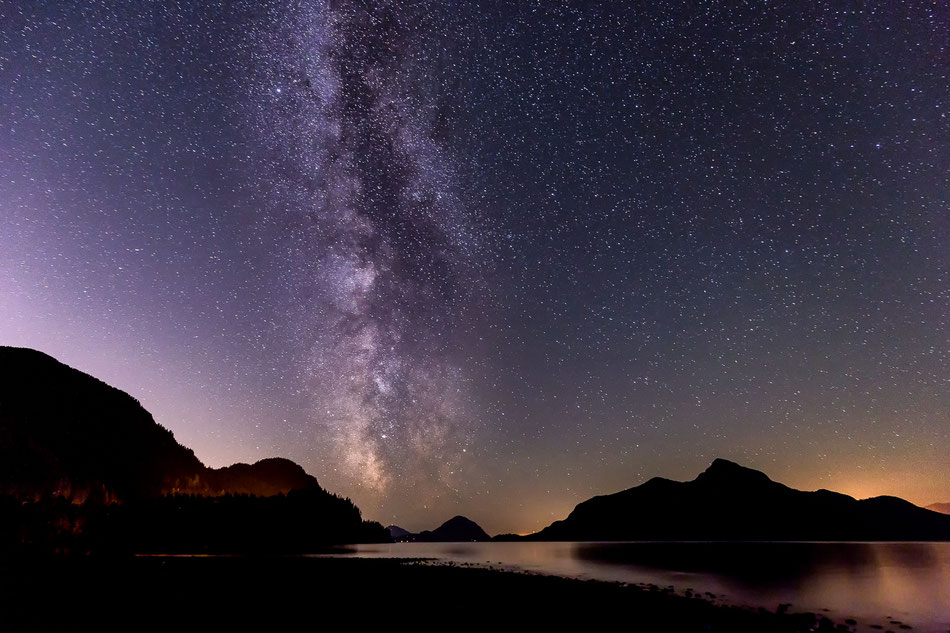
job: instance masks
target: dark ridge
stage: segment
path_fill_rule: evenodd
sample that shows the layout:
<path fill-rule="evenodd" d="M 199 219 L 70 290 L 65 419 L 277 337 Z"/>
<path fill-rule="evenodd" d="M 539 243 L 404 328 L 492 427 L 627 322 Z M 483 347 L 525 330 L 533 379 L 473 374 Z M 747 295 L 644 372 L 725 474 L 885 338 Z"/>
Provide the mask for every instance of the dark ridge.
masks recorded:
<path fill-rule="evenodd" d="M 302 467 L 290 460 L 283 458 L 266 458 L 252 464 L 238 463 L 226 467 L 206 470 L 207 487 L 209 491 L 204 494 L 218 495 L 229 493 L 262 496 L 271 496 L 279 494 L 286 494 L 293 490 L 320 489 L 317 479 L 306 473 Z"/>

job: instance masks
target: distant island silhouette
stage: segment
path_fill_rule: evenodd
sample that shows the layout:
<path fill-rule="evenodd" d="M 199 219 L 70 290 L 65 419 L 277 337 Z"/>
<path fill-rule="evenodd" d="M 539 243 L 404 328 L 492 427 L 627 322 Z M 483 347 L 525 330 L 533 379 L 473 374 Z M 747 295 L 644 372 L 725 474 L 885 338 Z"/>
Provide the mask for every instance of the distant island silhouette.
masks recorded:
<path fill-rule="evenodd" d="M 945 503 L 935 503 L 925 506 L 926 509 L 941 513 L 950 515 L 950 502 Z"/>
<path fill-rule="evenodd" d="M 496 540 L 569 540 L 573 541 L 650 540 L 684 541 L 699 540 L 776 540 L 799 541 L 815 540 L 848 541 L 950 540 L 950 517 L 912 504 L 896 497 L 882 496 L 861 500 L 826 490 L 811 492 L 799 491 L 773 481 L 763 473 L 723 459 L 717 459 L 693 481 L 679 482 L 657 477 L 639 486 L 613 494 L 595 497 L 577 505 L 567 518 L 527 536 L 499 535 Z"/>
<path fill-rule="evenodd" d="M 377 523 L 363 521 L 359 510 L 352 502 L 325 491 L 314 478 L 289 459 L 273 458 L 216 469 L 206 467 L 131 396 L 36 350 L 0 346 L 0 505 L 9 519 L 0 528 L 0 542 L 6 546 L 58 551 L 118 549 L 136 551 L 226 552 L 272 550 L 310 551 L 331 543 L 389 540 L 388 532 Z"/>
<path fill-rule="evenodd" d="M 475 522 L 461 515 L 457 515 L 433 530 L 426 530 L 419 533 L 411 533 L 397 526 L 389 526 L 390 534 L 395 541 L 404 542 L 473 542 L 488 541 L 492 538 Z"/>

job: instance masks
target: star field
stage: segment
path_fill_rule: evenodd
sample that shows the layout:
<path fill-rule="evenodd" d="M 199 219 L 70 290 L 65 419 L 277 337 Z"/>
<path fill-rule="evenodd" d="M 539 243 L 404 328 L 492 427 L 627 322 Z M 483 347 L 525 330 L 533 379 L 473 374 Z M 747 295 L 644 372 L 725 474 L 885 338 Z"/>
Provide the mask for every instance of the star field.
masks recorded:
<path fill-rule="evenodd" d="M 205 462 L 215 465 L 279 455 L 296 460 L 331 490 L 352 497 L 369 518 L 422 530 L 462 512 L 492 532 L 537 530 L 593 494 L 616 491 L 655 475 L 690 479 L 717 456 L 733 459 L 798 488 L 831 488 L 858 496 L 894 494 L 922 504 L 950 500 L 945 456 L 950 449 L 950 86 L 950 11 L 940 2 L 796 4 L 791 3 L 381 2 L 162 2 L 141 6 L 108 1 L 0 6 L 0 343 L 36 347 L 133 394 Z"/>

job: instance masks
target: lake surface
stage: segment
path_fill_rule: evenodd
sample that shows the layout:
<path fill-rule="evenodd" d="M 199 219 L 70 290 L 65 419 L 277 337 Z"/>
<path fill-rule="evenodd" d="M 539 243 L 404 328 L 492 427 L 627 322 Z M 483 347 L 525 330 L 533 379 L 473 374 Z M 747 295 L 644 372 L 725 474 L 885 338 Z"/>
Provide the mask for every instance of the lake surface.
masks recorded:
<path fill-rule="evenodd" d="M 369 557 L 420 557 L 461 564 L 474 564 L 576 578 L 672 586 L 677 591 L 708 592 L 716 596 L 713 602 L 776 609 L 780 603 L 791 603 L 790 611 L 815 611 L 840 621 L 850 617 L 858 621 L 857 630 L 901 630 L 901 624 L 926 633 L 950 632 L 950 543 L 663 543 L 495 542 L 491 543 L 403 543 L 354 546 L 349 556 Z"/>

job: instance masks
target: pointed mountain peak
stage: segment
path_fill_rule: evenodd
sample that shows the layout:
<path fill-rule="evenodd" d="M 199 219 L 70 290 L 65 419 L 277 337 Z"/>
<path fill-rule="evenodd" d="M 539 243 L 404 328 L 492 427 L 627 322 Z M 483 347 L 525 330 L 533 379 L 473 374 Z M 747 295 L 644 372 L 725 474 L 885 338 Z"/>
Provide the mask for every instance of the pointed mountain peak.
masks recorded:
<path fill-rule="evenodd" d="M 418 535 L 418 540 L 445 541 L 475 541 L 490 540 L 490 538 L 477 523 L 461 515 L 456 515 L 431 532 L 423 532 Z"/>
<path fill-rule="evenodd" d="M 744 469 L 749 470 L 735 462 L 721 458 L 716 458 L 707 469 L 707 471 L 725 470 L 729 469 L 733 470 Z"/>
<path fill-rule="evenodd" d="M 443 523 L 441 527 L 460 525 L 477 525 L 475 522 L 461 515 L 457 515 Z"/>
<path fill-rule="evenodd" d="M 761 472 L 718 457 L 706 470 L 697 477 L 696 482 L 723 484 L 727 485 L 771 482 L 768 476 Z"/>
<path fill-rule="evenodd" d="M 391 537 L 394 539 L 399 539 L 411 535 L 409 531 L 396 525 L 392 524 L 386 528 L 389 532 Z"/>

